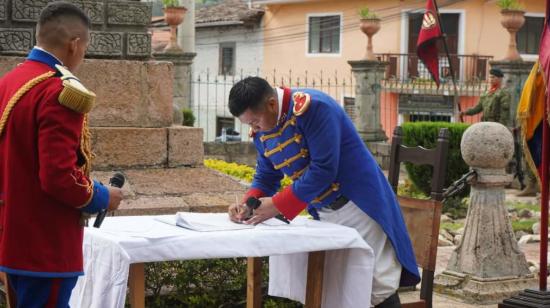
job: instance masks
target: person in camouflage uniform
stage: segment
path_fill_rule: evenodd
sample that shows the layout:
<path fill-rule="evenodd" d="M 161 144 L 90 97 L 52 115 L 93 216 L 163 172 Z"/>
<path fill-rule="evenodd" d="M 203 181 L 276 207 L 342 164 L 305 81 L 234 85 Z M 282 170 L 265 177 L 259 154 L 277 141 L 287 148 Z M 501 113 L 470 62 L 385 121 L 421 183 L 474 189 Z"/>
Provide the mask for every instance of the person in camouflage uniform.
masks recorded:
<path fill-rule="evenodd" d="M 502 88 L 502 84 L 503 74 L 501 70 L 497 68 L 490 69 L 490 78 L 489 76 L 490 87 L 489 91 L 481 96 L 477 105 L 465 111 L 461 111 L 461 115 L 471 116 L 483 112 L 481 120 L 484 121 L 497 122 L 502 124 L 509 128 L 512 127 L 512 123 L 510 119 L 510 104 L 511 98 L 510 94 L 507 90 Z"/>

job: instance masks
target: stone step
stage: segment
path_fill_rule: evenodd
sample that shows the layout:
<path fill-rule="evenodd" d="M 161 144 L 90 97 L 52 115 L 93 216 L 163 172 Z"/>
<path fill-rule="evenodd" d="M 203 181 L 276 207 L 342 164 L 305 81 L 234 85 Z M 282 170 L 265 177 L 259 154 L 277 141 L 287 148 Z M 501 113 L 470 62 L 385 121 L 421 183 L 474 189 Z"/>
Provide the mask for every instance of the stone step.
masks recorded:
<path fill-rule="evenodd" d="M 236 197 L 240 199 L 245 191 L 245 187 L 231 177 L 205 167 L 190 168 L 186 167 L 162 168 L 116 170 L 125 174 L 126 180 L 123 190 L 125 198 L 114 215 L 121 216 L 150 215 L 173 214 L 179 211 L 204 212 L 227 212 L 228 206 L 234 203 Z M 104 183 L 108 183 L 110 178 L 115 171 L 92 171 L 92 177 Z"/>

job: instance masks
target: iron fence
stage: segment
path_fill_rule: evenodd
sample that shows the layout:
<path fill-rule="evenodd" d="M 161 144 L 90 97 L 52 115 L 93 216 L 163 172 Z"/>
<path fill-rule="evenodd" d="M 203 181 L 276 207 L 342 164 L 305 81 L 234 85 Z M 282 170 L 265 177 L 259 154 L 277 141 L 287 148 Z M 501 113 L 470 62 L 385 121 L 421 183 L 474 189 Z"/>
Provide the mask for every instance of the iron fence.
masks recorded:
<path fill-rule="evenodd" d="M 339 76 L 337 72 L 331 73 L 321 71 L 317 74 L 312 74 L 306 71 L 300 75 L 292 71 L 282 72 L 275 70 L 265 73 L 258 70 L 248 71 L 241 70 L 238 74 L 231 76 L 216 75 L 207 70 L 205 74 L 194 74 L 191 79 L 192 88 L 191 101 L 191 108 L 195 116 L 195 126 L 203 128 L 204 132 L 204 141 L 221 141 L 224 128 L 226 132 L 225 138 L 229 141 L 251 141 L 248 135 L 249 127 L 231 115 L 227 106 L 229 94 L 232 86 L 239 81 L 249 76 L 258 76 L 264 78 L 274 87 L 309 88 L 317 89 L 326 93 L 332 97 L 343 106 L 344 100 L 354 97 L 354 80 L 351 72 L 346 76 Z"/>

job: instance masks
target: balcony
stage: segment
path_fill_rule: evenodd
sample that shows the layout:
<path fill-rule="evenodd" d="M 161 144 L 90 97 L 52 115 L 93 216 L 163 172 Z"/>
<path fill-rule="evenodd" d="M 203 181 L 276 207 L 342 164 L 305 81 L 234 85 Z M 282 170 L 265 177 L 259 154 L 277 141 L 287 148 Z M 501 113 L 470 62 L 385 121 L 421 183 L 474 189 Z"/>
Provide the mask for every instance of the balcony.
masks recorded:
<path fill-rule="evenodd" d="M 464 55 L 450 54 L 450 63 L 446 56 L 440 54 L 439 61 L 439 72 L 441 81 L 441 85 L 438 90 L 428 71 L 416 54 L 385 53 L 376 55 L 379 60 L 389 62 L 382 85 L 386 91 L 395 93 L 408 94 L 454 95 L 455 91 L 451 76 L 451 64 L 455 76 L 457 91 L 460 96 L 476 96 L 480 95 L 486 91 L 488 85 L 487 80 L 490 68 L 489 63 L 493 58 L 492 56 L 472 55 Z"/>

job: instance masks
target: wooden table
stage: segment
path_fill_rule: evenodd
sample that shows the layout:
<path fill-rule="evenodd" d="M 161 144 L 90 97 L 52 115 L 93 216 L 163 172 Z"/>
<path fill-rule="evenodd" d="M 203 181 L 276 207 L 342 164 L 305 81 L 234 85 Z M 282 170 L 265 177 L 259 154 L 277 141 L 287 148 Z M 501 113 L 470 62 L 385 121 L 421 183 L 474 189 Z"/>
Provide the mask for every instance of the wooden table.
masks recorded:
<path fill-rule="evenodd" d="M 306 296 L 306 300 L 305 307 L 310 308 L 320 308 L 322 303 L 323 275 L 324 269 L 325 251 L 309 252 L 308 263 L 307 285 Z M 261 258 L 255 257 L 247 257 L 247 308 L 262 308 L 262 291 L 261 287 L 262 277 L 262 263 Z M 145 273 L 144 269 L 145 263 L 135 263 L 130 265 L 129 278 L 129 284 L 130 296 L 129 301 L 132 308 L 145 308 Z"/>
<path fill-rule="evenodd" d="M 86 275 L 79 278 L 71 297 L 70 306 L 91 308 L 102 307 L 124 307 L 128 287 L 130 291 L 129 301 L 132 307 L 145 307 L 145 263 L 165 261 L 247 257 L 247 307 L 262 307 L 261 272 L 262 265 L 260 257 L 277 256 L 276 275 L 270 278 L 277 282 L 272 286 L 283 285 L 286 280 L 303 279 L 307 277 L 306 283 L 300 283 L 281 294 L 291 290 L 292 296 L 303 296 L 307 307 L 321 307 L 322 300 L 331 302 L 334 307 L 342 300 L 356 299 L 364 302 L 370 300 L 370 282 L 374 260 L 373 251 L 364 241 L 356 230 L 343 226 L 309 220 L 304 217 L 298 217 L 287 227 L 257 227 L 253 229 L 230 231 L 196 232 L 171 225 L 158 221 L 171 216 L 160 216 L 107 217 L 100 229 L 86 228 L 84 238 L 84 271 Z M 350 268 L 336 266 L 324 269 L 325 257 L 328 263 L 335 254 L 356 257 L 354 267 Z M 323 296 L 323 286 L 325 291 L 337 288 L 336 282 L 341 283 L 346 281 L 348 287 L 342 292 L 332 295 Z M 300 258 L 300 263 L 293 262 L 296 257 Z M 346 264 L 349 259 L 338 259 Z"/>

